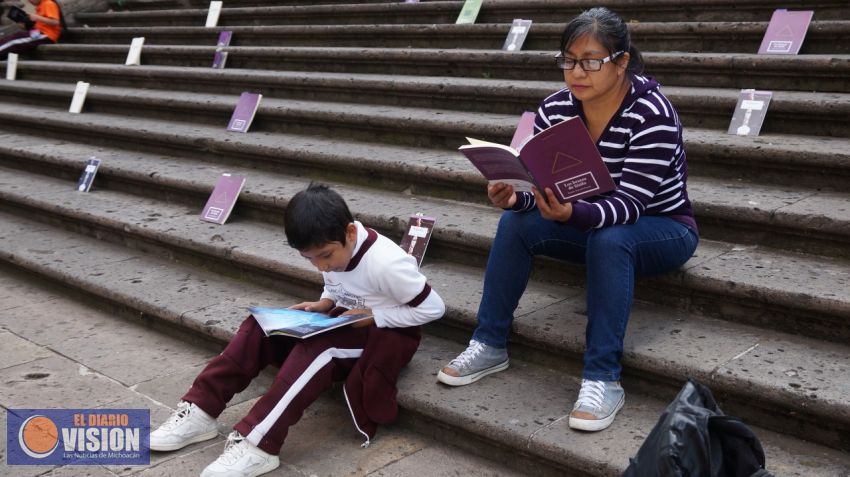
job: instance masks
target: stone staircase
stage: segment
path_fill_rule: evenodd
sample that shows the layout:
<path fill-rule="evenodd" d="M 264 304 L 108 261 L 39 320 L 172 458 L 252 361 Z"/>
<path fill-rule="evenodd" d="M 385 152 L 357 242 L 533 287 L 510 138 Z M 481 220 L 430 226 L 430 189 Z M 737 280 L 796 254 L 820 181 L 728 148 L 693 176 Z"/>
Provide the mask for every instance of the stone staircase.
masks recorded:
<path fill-rule="evenodd" d="M 696 254 L 679 272 L 639 282 L 623 360 L 628 403 L 610 429 L 589 435 L 568 430 L 565 418 L 579 387 L 584 334 L 583 268 L 542 258 L 517 312 L 511 349 L 512 369 L 467 387 L 452 390 L 434 382 L 437 369 L 463 349 L 474 325 L 484 266 L 500 212 L 485 203 L 484 181 L 455 150 L 465 136 L 508 142 L 520 114 L 563 85 L 552 59 L 564 21 L 592 4 L 575 0 L 487 0 L 475 25 L 453 25 L 462 1 L 432 1 L 415 4 L 324 0 L 320 2 L 227 0 L 218 28 L 203 28 L 206 1 L 126 0 L 117 11 L 76 15 L 83 26 L 70 29 L 71 43 L 43 47 L 34 61 L 20 61 L 17 82 L 0 81 L 0 238 L 0 264 L 66 284 L 83 299 L 101 302 L 134 319 L 180 326 L 222 342 L 230 337 L 251 304 L 284 304 L 316 296 L 322 277 L 285 244 L 281 222 L 289 197 L 315 179 L 332 184 L 344 195 L 358 219 L 392 237 L 400 238 L 409 213 L 421 211 L 437 218 L 437 228 L 422 269 L 447 302 L 447 317 L 427 328 L 427 336 L 400 384 L 401 423 L 529 474 L 616 475 L 625 468 L 669 400 L 690 375 L 711 386 L 725 411 L 751 424 L 765 445 L 769 468 L 778 475 L 850 476 L 850 193 L 850 41 L 850 12 L 843 1 L 701 0 L 687 3 L 659 0 L 607 2 L 632 23 L 636 44 L 683 118 L 691 176 L 689 184 L 703 238 Z M 816 10 L 802 54 L 792 57 L 754 55 L 772 11 L 781 7 Z M 724 134 L 740 87 L 773 89 L 774 96 L 761 136 L 748 139 Z M 227 226 L 201 222 L 197 217 L 219 173 L 244 173 L 249 179 Z M 223 130 L 240 91 L 261 91 L 265 96 L 250 133 L 242 135 Z M 535 21 L 523 52 L 499 52 L 510 21 L 521 16 Z M 85 158 L 93 154 L 104 160 L 91 194 L 72 190 Z M 209 68 L 219 30 L 234 30 L 226 71 Z M 66 113 L 76 80 L 92 82 L 83 115 Z M 131 37 L 146 36 L 141 66 L 122 66 Z"/>

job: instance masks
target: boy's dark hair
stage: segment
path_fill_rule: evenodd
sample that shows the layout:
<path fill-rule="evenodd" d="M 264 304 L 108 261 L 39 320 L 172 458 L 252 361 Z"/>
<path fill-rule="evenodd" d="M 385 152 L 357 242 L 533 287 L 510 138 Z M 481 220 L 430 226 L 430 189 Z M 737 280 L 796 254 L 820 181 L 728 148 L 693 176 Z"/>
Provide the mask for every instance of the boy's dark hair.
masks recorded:
<path fill-rule="evenodd" d="M 346 227 L 355 220 L 342 196 L 325 185 L 311 183 L 308 188 L 299 192 L 292 198 L 287 207 L 284 220 L 285 232 L 290 246 L 300 251 L 316 247 L 320 247 L 332 242 L 346 243 Z"/>
<path fill-rule="evenodd" d="M 564 53 L 576 40 L 585 35 L 589 35 L 605 47 L 610 55 L 620 51 L 627 52 L 631 55 L 626 71 L 635 74 L 641 74 L 645 68 L 641 53 L 632 45 L 628 28 L 623 20 L 619 15 L 604 7 L 596 7 L 583 12 L 568 23 L 562 34 L 560 48 L 560 52 Z"/>

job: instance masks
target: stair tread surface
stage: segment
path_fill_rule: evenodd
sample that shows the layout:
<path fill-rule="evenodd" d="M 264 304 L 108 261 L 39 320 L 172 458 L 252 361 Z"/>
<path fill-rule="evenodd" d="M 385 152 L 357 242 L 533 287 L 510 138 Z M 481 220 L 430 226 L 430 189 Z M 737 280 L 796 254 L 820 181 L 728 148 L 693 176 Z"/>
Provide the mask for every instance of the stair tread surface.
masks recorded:
<path fill-rule="evenodd" d="M 665 406 L 664 401 L 629 392 L 629 402 L 608 432 L 586 434 L 568 430 L 565 419 L 568 407 L 580 384 L 579 377 L 514 359 L 510 369 L 473 385 L 460 388 L 449 388 L 436 383 L 434 377 L 435 369 L 455 355 L 458 344 L 434 337 L 426 337 L 413 361 L 403 373 L 399 387 L 399 402 L 407 412 L 422 414 L 450 426 L 486 435 L 499 442 L 571 469 L 610 475 L 622 472 Z M 175 321 L 182 326 L 224 340 L 229 338 L 244 318 L 246 300 L 231 298 L 247 296 L 283 300 L 287 298 L 172 263 L 129 251 L 124 248 L 1 213 L 0 236 L 15 236 L 15 240 L 0 241 L 0 254 L 4 261 L 15 263 L 31 262 L 49 270 L 51 275 L 76 278 L 75 286 L 92 293 L 121 294 L 138 308 L 164 320 Z M 770 469 L 783 475 L 807 475 L 813 470 L 835 476 L 850 469 L 850 458 L 838 452 L 754 427 L 765 447 Z M 55 261 L 38 252 L 45 247 L 60 253 L 69 260 Z M 202 296 L 208 297 L 203 307 L 186 306 Z M 154 297 L 149 291 L 152 285 L 163 295 Z M 216 324 L 207 325 L 214 316 Z M 120 262 L 121 268 L 111 267 Z"/>

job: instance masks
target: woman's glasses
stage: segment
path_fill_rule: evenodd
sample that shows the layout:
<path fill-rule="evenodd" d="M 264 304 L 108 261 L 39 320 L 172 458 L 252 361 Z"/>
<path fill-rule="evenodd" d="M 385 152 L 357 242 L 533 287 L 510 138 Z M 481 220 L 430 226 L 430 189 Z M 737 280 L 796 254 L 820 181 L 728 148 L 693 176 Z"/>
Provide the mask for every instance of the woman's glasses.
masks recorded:
<path fill-rule="evenodd" d="M 555 56 L 555 62 L 557 67 L 563 70 L 573 70 L 578 64 L 586 72 L 593 72 L 601 70 L 601 69 L 604 64 L 613 60 L 625 52 L 619 51 L 601 59 L 576 59 L 567 57 L 560 53 Z"/>

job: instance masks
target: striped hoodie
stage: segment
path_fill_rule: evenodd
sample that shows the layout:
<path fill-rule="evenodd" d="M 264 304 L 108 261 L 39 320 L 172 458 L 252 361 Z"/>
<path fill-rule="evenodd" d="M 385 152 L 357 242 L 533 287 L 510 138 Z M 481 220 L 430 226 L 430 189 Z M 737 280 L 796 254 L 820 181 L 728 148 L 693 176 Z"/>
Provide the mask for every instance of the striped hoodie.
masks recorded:
<path fill-rule="evenodd" d="M 651 77 L 632 75 L 630 91 L 598 140 L 597 147 L 616 185 L 615 191 L 574 202 L 572 215 L 566 223 L 586 231 L 613 225 L 635 223 L 641 215 L 668 216 L 697 230 L 686 188 L 687 166 L 682 137 L 682 127 L 677 113 L 667 98 L 660 92 L 658 83 Z M 559 122 L 578 116 L 585 120 L 580 102 L 565 88 L 547 97 L 537 111 L 534 129 L 535 134 Z M 531 193 L 517 193 L 518 199 L 513 211 L 531 211 L 536 205 Z"/>

